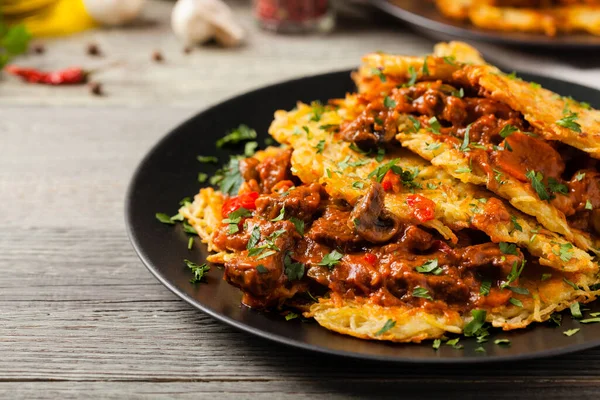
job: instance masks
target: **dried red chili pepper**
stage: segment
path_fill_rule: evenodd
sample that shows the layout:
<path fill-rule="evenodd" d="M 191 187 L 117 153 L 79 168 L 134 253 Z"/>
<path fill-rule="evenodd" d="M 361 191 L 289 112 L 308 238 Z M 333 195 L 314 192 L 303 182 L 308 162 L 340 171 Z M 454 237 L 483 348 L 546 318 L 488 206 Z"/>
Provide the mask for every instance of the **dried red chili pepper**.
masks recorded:
<path fill-rule="evenodd" d="M 67 85 L 84 84 L 86 83 L 90 72 L 78 67 L 72 67 L 61 70 L 48 72 L 42 71 L 32 68 L 24 68 L 13 65 L 9 65 L 5 67 L 5 71 L 22 79 L 27 82 L 36 84 L 59 85 Z"/>

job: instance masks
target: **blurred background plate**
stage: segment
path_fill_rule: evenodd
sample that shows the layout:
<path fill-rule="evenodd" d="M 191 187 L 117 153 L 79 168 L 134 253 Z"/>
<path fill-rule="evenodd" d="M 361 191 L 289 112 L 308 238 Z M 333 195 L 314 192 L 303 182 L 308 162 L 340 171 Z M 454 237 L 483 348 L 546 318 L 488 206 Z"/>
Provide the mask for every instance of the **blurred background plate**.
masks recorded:
<path fill-rule="evenodd" d="M 428 0 L 370 0 L 372 4 L 385 12 L 422 30 L 428 34 L 441 40 L 449 40 L 449 35 L 453 38 L 467 40 L 469 39 L 498 44 L 523 46 L 539 48 L 574 49 L 588 49 L 595 48 L 600 49 L 600 36 L 594 36 L 590 34 L 580 33 L 550 37 L 543 34 L 516 32 L 505 32 L 481 29 L 467 22 L 456 21 L 446 17 L 439 12 L 434 3 Z"/>

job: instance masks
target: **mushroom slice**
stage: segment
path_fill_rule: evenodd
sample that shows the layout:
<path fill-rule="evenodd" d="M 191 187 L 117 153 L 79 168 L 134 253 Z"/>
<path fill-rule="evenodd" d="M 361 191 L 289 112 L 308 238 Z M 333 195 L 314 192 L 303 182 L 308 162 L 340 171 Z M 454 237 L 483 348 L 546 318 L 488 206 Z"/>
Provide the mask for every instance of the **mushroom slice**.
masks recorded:
<path fill-rule="evenodd" d="M 380 183 L 373 183 L 365 195 L 358 200 L 353 209 L 350 216 L 349 225 L 354 227 L 357 233 L 366 240 L 373 243 L 383 243 L 388 241 L 393 238 L 398 231 L 400 226 L 400 222 L 398 218 L 384 208 L 384 191 Z"/>

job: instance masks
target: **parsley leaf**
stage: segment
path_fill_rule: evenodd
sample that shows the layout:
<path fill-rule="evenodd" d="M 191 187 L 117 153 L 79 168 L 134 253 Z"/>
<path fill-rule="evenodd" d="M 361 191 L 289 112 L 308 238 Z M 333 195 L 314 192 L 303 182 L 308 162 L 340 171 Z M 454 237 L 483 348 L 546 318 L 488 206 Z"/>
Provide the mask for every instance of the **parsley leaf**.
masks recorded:
<path fill-rule="evenodd" d="M 375 336 L 379 336 L 393 328 L 396 324 L 396 321 L 392 320 L 393 319 L 388 319 L 380 330 L 375 333 Z"/>
<path fill-rule="evenodd" d="M 378 167 L 374 170 L 368 174 L 368 178 L 370 178 L 375 177 L 377 182 L 381 182 L 386 174 L 399 160 L 400 159 L 396 158 Z"/>
<path fill-rule="evenodd" d="M 263 274 L 268 273 L 268 270 L 264 265 L 260 264 L 256 267 L 256 270 L 260 273 L 258 274 Z"/>
<path fill-rule="evenodd" d="M 410 76 L 409 81 L 403 86 L 411 86 L 415 84 L 417 80 L 417 74 L 413 66 L 411 66 L 413 65 L 409 66 L 408 71 Z"/>
<path fill-rule="evenodd" d="M 285 204 L 280 210 L 279 215 L 276 217 L 270 220 L 272 222 L 282 221 L 284 219 L 285 213 Z"/>
<path fill-rule="evenodd" d="M 563 243 L 565 244 L 560 244 L 558 251 L 555 249 L 552 250 L 553 254 L 558 255 L 563 262 L 569 262 L 573 255 L 573 245 L 570 243 Z"/>
<path fill-rule="evenodd" d="M 471 168 L 464 166 L 465 167 L 460 167 L 455 170 L 456 173 L 469 173 L 471 172 Z"/>
<path fill-rule="evenodd" d="M 511 342 L 509 339 L 496 339 L 494 342 L 494 344 L 499 345 L 503 345 L 510 346 Z"/>
<path fill-rule="evenodd" d="M 556 124 L 562 127 L 569 129 L 578 133 L 581 133 L 581 125 L 576 122 L 574 122 L 578 119 L 578 114 L 571 112 L 564 116 L 563 118 L 556 121 Z"/>
<path fill-rule="evenodd" d="M 573 282 L 567 279 L 568 278 L 563 278 L 563 281 L 572 287 L 576 290 L 580 290 L 579 289 L 578 285 L 577 285 Z"/>
<path fill-rule="evenodd" d="M 175 223 L 171 218 L 171 217 L 164 213 L 156 213 L 155 215 L 156 219 L 162 223 L 172 225 L 176 224 Z"/>
<path fill-rule="evenodd" d="M 587 201 L 586 199 L 585 209 L 588 210 L 592 210 L 593 208 L 593 206 L 589 199 Z"/>
<path fill-rule="evenodd" d="M 321 140 L 320 140 L 316 146 L 313 147 L 317 149 L 317 154 L 319 154 L 323 153 L 326 141 L 323 139 Z"/>
<path fill-rule="evenodd" d="M 453 56 L 444 56 L 443 59 L 443 61 L 447 64 L 451 65 L 455 65 L 456 58 Z"/>
<path fill-rule="evenodd" d="M 412 125 L 412 131 L 416 133 L 417 132 L 420 130 L 421 126 L 421 124 L 419 120 L 413 116 L 409 114 L 408 119 L 411 121 Z"/>
<path fill-rule="evenodd" d="M 584 178 L 586 174 L 581 172 L 578 172 L 575 177 L 577 181 L 581 181 Z"/>
<path fill-rule="evenodd" d="M 291 257 L 291 253 L 287 252 L 284 258 L 284 272 L 287 277 L 289 281 L 297 280 L 301 280 L 304 275 L 305 271 L 305 266 L 300 262 L 293 262 Z"/>
<path fill-rule="evenodd" d="M 304 231 L 305 223 L 304 221 L 295 217 L 291 217 L 289 220 L 293 223 L 297 232 L 302 236 L 304 235 Z"/>
<path fill-rule="evenodd" d="M 540 200 L 550 200 L 551 198 L 542 182 L 543 176 L 541 172 L 537 172 L 537 173 L 533 170 L 529 170 L 526 174 L 526 176 L 531 182 L 532 187 L 537 193 Z"/>
<path fill-rule="evenodd" d="M 192 283 L 198 283 L 205 279 L 205 275 L 208 271 L 209 273 L 210 268 L 206 263 L 199 265 L 189 260 L 185 259 L 184 262 L 190 270 L 194 273 L 194 277 L 189 281 Z"/>
<path fill-rule="evenodd" d="M 377 76 L 378 76 L 381 82 L 386 82 L 387 80 L 385 75 L 382 70 L 383 69 L 377 68 L 372 68 L 371 71 L 372 75 Z"/>
<path fill-rule="evenodd" d="M 416 286 L 413 290 L 413 291 L 412 295 L 415 297 L 424 298 L 429 300 L 433 300 L 433 299 L 429 293 L 428 290 L 419 286 Z"/>
<path fill-rule="evenodd" d="M 491 287 L 492 282 L 489 280 L 485 280 L 481 282 L 480 289 L 480 294 L 484 296 L 485 296 L 489 295 Z"/>
<path fill-rule="evenodd" d="M 463 98 L 464 96 L 464 89 L 462 88 L 458 89 L 460 90 L 455 90 L 451 92 L 451 96 L 457 97 L 459 98 Z"/>
<path fill-rule="evenodd" d="M 320 121 L 321 118 L 323 113 L 325 112 L 325 108 L 320 101 L 313 101 L 311 104 L 313 116 L 311 117 L 311 121 L 316 121 L 316 122 Z"/>
<path fill-rule="evenodd" d="M 251 233 L 250 238 L 247 245 L 247 249 L 249 250 L 255 248 L 259 241 L 260 241 L 261 235 L 260 229 L 258 225 L 255 225 L 252 230 Z"/>
<path fill-rule="evenodd" d="M 250 141 L 245 144 L 244 150 L 244 154 L 246 157 L 250 157 L 254 155 L 257 147 L 258 147 L 258 143 L 255 141 Z"/>
<path fill-rule="evenodd" d="M 471 310 L 471 314 L 474 318 L 464 327 L 463 334 L 468 337 L 473 336 L 482 328 L 485 322 L 487 313 L 485 310 Z"/>
<path fill-rule="evenodd" d="M 239 169 L 239 159 L 232 157 L 227 165 L 215 173 L 215 175 L 210 179 L 210 183 L 214 185 L 218 185 L 221 192 L 231 195 L 234 195 L 238 193 L 241 186 L 244 181 Z"/>
<path fill-rule="evenodd" d="M 216 141 L 216 148 L 221 148 L 225 146 L 236 144 L 240 142 L 249 140 L 256 139 L 257 133 L 255 130 L 250 128 L 245 124 L 241 124 L 235 129 L 228 133 L 223 137 Z"/>
<path fill-rule="evenodd" d="M 299 317 L 298 313 L 290 312 L 289 313 L 285 315 L 285 320 L 288 321 Z"/>
<path fill-rule="evenodd" d="M 552 276 L 552 274 L 550 273 L 543 273 L 541 277 L 541 281 L 544 281 L 551 278 Z"/>
<path fill-rule="evenodd" d="M 200 172 L 199 171 L 197 178 L 198 182 L 200 183 L 204 183 L 208 179 L 208 175 L 206 173 Z"/>
<path fill-rule="evenodd" d="M 422 70 L 422 75 L 429 75 L 428 62 L 428 57 L 427 55 L 424 59 Z"/>
<path fill-rule="evenodd" d="M 426 145 L 425 150 L 432 151 L 438 150 L 441 146 L 441 144 L 439 143 L 430 143 L 432 144 L 427 144 L 427 147 Z"/>
<path fill-rule="evenodd" d="M 519 300 L 515 298 L 511 298 L 510 297 L 509 302 L 514 305 L 522 308 L 523 306 L 522 302 Z"/>
<path fill-rule="evenodd" d="M 573 328 L 575 329 L 570 329 L 563 332 L 563 334 L 569 337 L 572 336 L 580 331 L 580 328 Z"/>
<path fill-rule="evenodd" d="M 333 251 L 325 255 L 321 261 L 321 262 L 317 263 L 317 265 L 323 266 L 327 266 L 330 270 L 334 268 L 339 263 L 343 256 L 344 255 L 336 250 L 333 250 Z"/>
<path fill-rule="evenodd" d="M 509 273 L 507 277 L 507 281 L 502 283 L 500 286 L 501 289 L 508 287 L 512 283 L 518 279 L 523 270 L 525 266 L 525 261 L 522 262 L 520 268 L 517 267 L 518 263 L 516 260 L 511 267 L 511 272 Z"/>
<path fill-rule="evenodd" d="M 239 230 L 238 224 L 241 222 L 242 218 L 252 216 L 252 213 L 248 210 L 242 207 L 228 214 L 228 218 L 222 220 L 223 223 L 229 224 L 228 230 L 228 234 L 233 234 L 238 232 Z"/>
<path fill-rule="evenodd" d="M 548 188 L 551 192 L 556 193 L 561 193 L 559 194 L 567 195 L 569 191 L 568 187 L 566 185 L 559 182 L 555 179 L 553 178 L 549 178 L 548 181 Z"/>
<path fill-rule="evenodd" d="M 570 305 L 570 311 L 573 318 L 579 319 L 583 318 L 579 302 L 576 302 Z"/>
<path fill-rule="evenodd" d="M 499 244 L 499 248 L 502 253 L 505 254 L 518 255 L 517 246 L 513 243 L 500 242 Z"/>
<path fill-rule="evenodd" d="M 519 129 L 510 124 L 507 124 L 503 126 L 504 127 L 500 130 L 499 134 L 502 138 L 506 138 Z"/>
<path fill-rule="evenodd" d="M 441 345 L 441 339 L 435 339 L 433 342 L 432 346 L 434 350 L 438 350 Z"/>
<path fill-rule="evenodd" d="M 430 273 L 434 275 L 439 275 L 443 272 L 442 268 L 438 266 L 438 259 L 432 259 L 434 260 L 429 260 L 422 265 L 415 268 L 416 271 L 422 273 L 426 274 Z"/>
<path fill-rule="evenodd" d="M 440 134 L 441 125 L 435 116 L 428 120 L 429 128 L 430 131 L 435 134 Z"/>
<path fill-rule="evenodd" d="M 595 318 L 583 319 L 579 321 L 584 324 L 593 323 L 598 323 L 600 322 L 600 318 L 598 317 Z"/>
<path fill-rule="evenodd" d="M 469 124 L 466 128 L 464 135 L 464 138 L 462 144 L 459 149 L 460 151 L 465 152 L 470 151 L 469 147 L 470 141 L 469 137 L 469 133 L 471 126 L 471 124 Z"/>
<path fill-rule="evenodd" d="M 388 96 L 387 95 L 384 99 L 383 104 L 386 108 L 395 108 L 397 104 L 397 102 L 390 97 Z"/>
<path fill-rule="evenodd" d="M 218 163 L 218 161 L 217 157 L 211 156 L 197 156 L 197 160 L 202 163 Z"/>
<path fill-rule="evenodd" d="M 549 321 L 553 323 L 557 326 L 561 326 L 562 320 L 562 314 L 556 313 L 550 314 Z"/>
<path fill-rule="evenodd" d="M 511 221 L 515 230 L 522 232 L 523 232 L 522 226 L 518 223 L 516 217 L 513 215 L 511 215 Z"/>

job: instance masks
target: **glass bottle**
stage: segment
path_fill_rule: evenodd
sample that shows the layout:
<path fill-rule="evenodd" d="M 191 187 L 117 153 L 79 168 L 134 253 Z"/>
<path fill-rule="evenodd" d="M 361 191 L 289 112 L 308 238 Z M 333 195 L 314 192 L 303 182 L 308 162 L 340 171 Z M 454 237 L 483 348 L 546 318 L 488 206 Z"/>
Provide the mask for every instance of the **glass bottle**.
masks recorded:
<path fill-rule="evenodd" d="M 335 19 L 334 12 L 329 0 L 253 0 L 255 17 L 259 25 L 264 29 L 280 33 L 304 33 L 319 32 L 323 33 L 331 31 L 335 24 Z"/>

